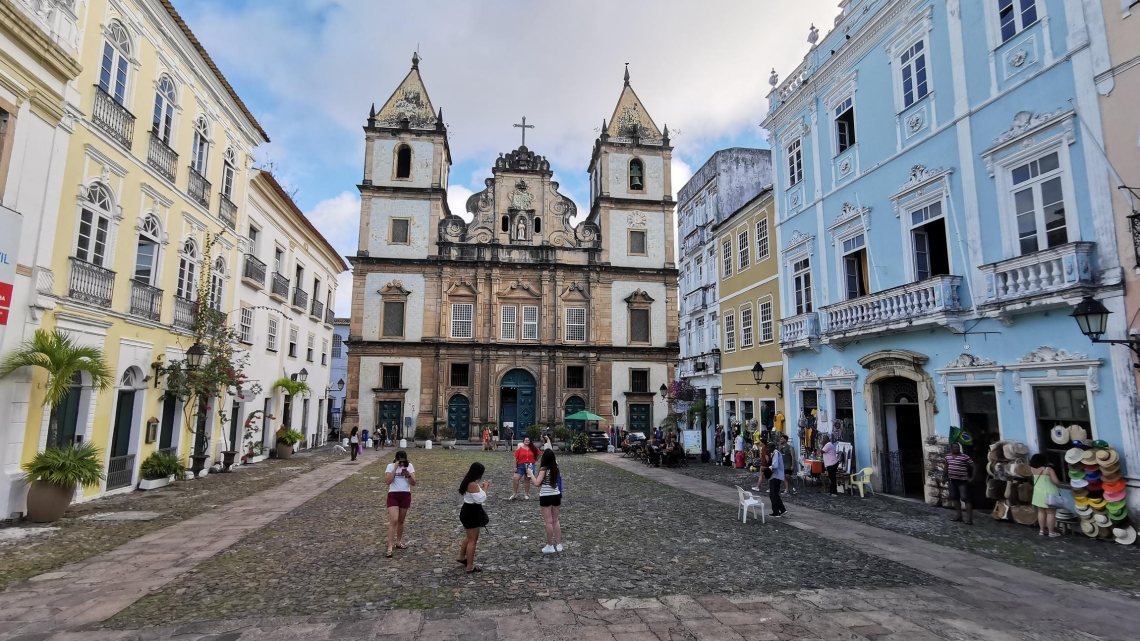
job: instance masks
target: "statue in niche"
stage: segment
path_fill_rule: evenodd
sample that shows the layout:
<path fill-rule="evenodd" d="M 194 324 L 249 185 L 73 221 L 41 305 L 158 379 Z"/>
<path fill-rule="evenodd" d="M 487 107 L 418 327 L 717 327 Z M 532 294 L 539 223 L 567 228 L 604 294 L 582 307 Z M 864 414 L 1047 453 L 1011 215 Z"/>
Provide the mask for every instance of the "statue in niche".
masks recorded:
<path fill-rule="evenodd" d="M 516 230 L 516 234 L 515 239 L 521 241 L 525 241 L 526 237 L 527 229 L 526 220 L 524 216 L 520 216 L 517 220 Z"/>

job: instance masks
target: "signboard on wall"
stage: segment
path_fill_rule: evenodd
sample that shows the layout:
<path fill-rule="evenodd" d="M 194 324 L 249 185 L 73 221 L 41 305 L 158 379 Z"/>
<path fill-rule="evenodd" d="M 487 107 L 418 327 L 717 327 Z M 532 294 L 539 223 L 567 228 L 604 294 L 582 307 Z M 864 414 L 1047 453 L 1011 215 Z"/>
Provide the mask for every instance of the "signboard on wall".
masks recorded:
<path fill-rule="evenodd" d="M 0 206 L 0 230 L 4 230 L 0 237 L 0 344 L 2 344 L 4 331 L 9 319 L 16 275 L 16 269 L 22 222 L 22 216 L 17 212 L 6 207 Z"/>
<path fill-rule="evenodd" d="M 702 452 L 701 441 L 701 433 L 697 430 L 686 430 L 682 432 L 682 441 L 684 449 L 687 454 L 699 454 Z"/>

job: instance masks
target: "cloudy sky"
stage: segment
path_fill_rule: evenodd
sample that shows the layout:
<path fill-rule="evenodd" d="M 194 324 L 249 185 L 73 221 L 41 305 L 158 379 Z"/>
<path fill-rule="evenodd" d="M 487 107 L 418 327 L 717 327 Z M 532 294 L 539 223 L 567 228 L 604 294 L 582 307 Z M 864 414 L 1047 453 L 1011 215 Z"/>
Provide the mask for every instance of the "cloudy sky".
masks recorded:
<path fill-rule="evenodd" d="M 519 145 L 518 129 L 510 127 L 524 115 L 536 128 L 527 132 L 528 147 L 549 158 L 563 190 L 585 210 L 588 201 L 586 167 L 602 119 L 610 117 L 622 88 L 624 62 L 630 65 L 632 85 L 659 126 L 669 125 L 674 146 L 673 184 L 678 190 L 715 150 L 730 146 L 767 147 L 759 124 L 766 110 L 769 73 L 773 67 L 783 76 L 799 62 L 809 47 L 806 38 L 812 22 L 826 32 L 837 14 L 838 0 L 479 0 L 173 0 L 178 9 L 274 141 L 258 150 L 258 163 L 271 163 L 281 182 L 297 192 L 297 203 L 342 254 L 355 254 L 363 153 L 363 127 L 373 101 L 380 107 L 408 71 L 412 52 L 419 49 L 422 75 L 434 106 L 443 109 L 453 157 L 449 201 L 458 212 L 472 190 L 481 189 L 495 157 Z M 351 280 L 341 278 L 336 309 L 338 315 L 347 314 Z"/>

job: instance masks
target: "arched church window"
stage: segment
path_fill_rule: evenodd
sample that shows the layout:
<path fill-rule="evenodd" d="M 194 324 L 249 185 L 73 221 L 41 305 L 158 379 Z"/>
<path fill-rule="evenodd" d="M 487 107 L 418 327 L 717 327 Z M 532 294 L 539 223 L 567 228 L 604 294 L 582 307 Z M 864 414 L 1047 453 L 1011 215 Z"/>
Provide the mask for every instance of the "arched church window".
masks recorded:
<path fill-rule="evenodd" d="M 501 219 L 501 231 L 505 233 L 509 233 L 510 229 L 510 224 L 508 216 L 504 215 Z"/>
<path fill-rule="evenodd" d="M 644 166 L 642 160 L 635 158 L 630 161 L 629 168 L 629 189 L 632 191 L 640 191 L 644 190 Z"/>
<path fill-rule="evenodd" d="M 401 145 L 397 150 L 397 157 L 396 178 L 403 179 L 410 178 L 411 172 L 412 153 L 411 148 L 407 145 Z"/>
<path fill-rule="evenodd" d="M 541 217 L 534 217 L 534 231 L 536 234 L 542 232 Z"/>

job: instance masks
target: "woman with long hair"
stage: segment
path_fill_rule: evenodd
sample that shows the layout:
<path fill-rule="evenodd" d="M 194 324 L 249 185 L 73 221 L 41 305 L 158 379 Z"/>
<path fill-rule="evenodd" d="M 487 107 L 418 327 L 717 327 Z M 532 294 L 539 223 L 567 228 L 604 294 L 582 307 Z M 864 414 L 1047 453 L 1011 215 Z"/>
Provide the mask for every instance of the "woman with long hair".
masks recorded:
<path fill-rule="evenodd" d="M 359 435 L 359 430 L 358 426 L 354 426 L 350 433 L 349 442 L 351 461 L 356 461 L 359 451 L 360 438 Z"/>
<path fill-rule="evenodd" d="M 463 503 L 460 513 L 460 520 L 466 532 L 466 536 L 462 542 L 458 562 L 465 565 L 467 574 L 482 571 L 474 565 L 477 542 L 480 528 L 484 527 L 489 523 L 489 519 L 482 505 L 487 499 L 486 489 L 492 484 L 490 480 L 479 482 L 485 471 L 484 465 L 475 461 L 469 468 L 459 487 L 459 492 L 463 498 Z"/>
<path fill-rule="evenodd" d="M 405 451 L 401 450 L 395 453 L 394 461 L 387 466 L 385 472 L 385 480 L 389 487 L 386 503 L 389 517 L 387 550 L 385 556 L 389 558 L 393 557 L 393 548 L 406 549 L 406 545 L 403 540 L 403 533 L 406 516 L 411 503 L 411 487 L 416 485 L 415 468 L 410 465 Z"/>
<path fill-rule="evenodd" d="M 516 468 L 512 481 L 512 493 L 508 500 L 515 500 L 518 492 L 520 480 L 524 478 L 528 479 L 534 474 L 534 465 L 540 454 L 539 450 L 535 446 L 529 437 L 524 437 L 523 443 L 514 453 Z M 529 482 L 523 482 L 524 500 L 529 500 Z"/>
<path fill-rule="evenodd" d="M 527 475 L 535 487 L 539 488 L 539 501 L 544 520 L 547 544 L 542 550 L 543 555 L 563 551 L 562 539 L 559 515 L 562 495 L 560 471 L 553 450 L 546 450 L 542 454 L 537 475 L 532 472 Z"/>

